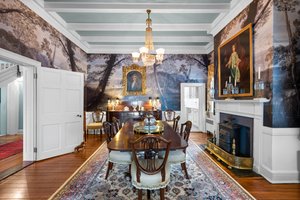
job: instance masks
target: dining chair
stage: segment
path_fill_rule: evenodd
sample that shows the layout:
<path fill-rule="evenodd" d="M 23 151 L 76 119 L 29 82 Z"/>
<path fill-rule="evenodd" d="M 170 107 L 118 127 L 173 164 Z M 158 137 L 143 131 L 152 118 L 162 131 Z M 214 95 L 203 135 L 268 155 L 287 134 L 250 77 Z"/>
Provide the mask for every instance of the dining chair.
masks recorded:
<path fill-rule="evenodd" d="M 132 142 L 132 151 L 133 161 L 131 166 L 131 170 L 132 184 L 138 191 L 138 199 L 141 200 L 142 198 L 142 190 L 146 188 L 148 200 L 150 196 L 150 190 L 160 189 L 160 199 L 163 200 L 164 198 L 165 189 L 168 184 L 170 180 L 170 166 L 168 162 L 167 163 L 170 147 L 171 142 L 158 135 L 145 135 Z M 162 158 L 158 156 L 159 148 L 160 145 L 164 145 L 166 148 L 164 156 Z"/>
<path fill-rule="evenodd" d="M 186 148 L 182 150 L 180 150 L 170 151 L 169 156 L 168 162 L 171 164 L 179 164 L 180 162 L 182 170 L 185 172 L 185 176 L 188 180 L 189 179 L 187 170 L 186 165 Z M 180 133 L 179 133 L 182 138 L 188 143 L 189 138 L 192 125 L 192 122 L 190 121 L 186 121 L 185 123 L 181 124 Z"/>
<path fill-rule="evenodd" d="M 94 130 L 94 134 L 95 134 L 97 129 L 98 130 L 100 131 L 100 136 L 102 136 L 102 132 L 103 124 L 102 125 L 103 118 L 105 113 L 102 111 L 94 111 L 92 114 L 92 122 L 87 124 L 86 127 L 86 129 L 87 135 L 89 130 Z"/>
<path fill-rule="evenodd" d="M 132 159 L 131 152 L 125 152 L 110 150 L 108 156 L 108 166 L 105 178 L 106 179 L 108 178 L 110 170 L 112 170 L 114 164 L 128 164 L 129 166 L 129 170 L 130 172 Z M 116 133 L 113 129 L 114 129 L 113 125 L 111 123 L 107 122 L 103 122 L 103 129 L 105 133 L 107 136 L 106 140 L 108 145 L 111 142 L 114 137 Z"/>

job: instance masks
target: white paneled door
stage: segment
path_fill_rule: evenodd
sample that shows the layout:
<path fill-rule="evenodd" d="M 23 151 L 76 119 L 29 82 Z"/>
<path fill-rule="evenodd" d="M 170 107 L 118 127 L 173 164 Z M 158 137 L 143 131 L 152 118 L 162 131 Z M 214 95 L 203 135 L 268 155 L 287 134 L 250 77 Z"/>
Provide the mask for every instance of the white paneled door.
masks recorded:
<path fill-rule="evenodd" d="M 72 152 L 76 146 L 80 144 L 83 140 L 83 98 L 84 78 L 84 74 L 75 72 L 39 67 L 37 70 L 37 160 L 40 160 Z"/>
<path fill-rule="evenodd" d="M 199 131 L 204 132 L 206 131 L 205 126 L 205 93 L 205 84 L 203 83 L 181 83 L 181 118 L 180 120 L 182 123 L 188 120 L 192 121 L 192 131 Z"/>

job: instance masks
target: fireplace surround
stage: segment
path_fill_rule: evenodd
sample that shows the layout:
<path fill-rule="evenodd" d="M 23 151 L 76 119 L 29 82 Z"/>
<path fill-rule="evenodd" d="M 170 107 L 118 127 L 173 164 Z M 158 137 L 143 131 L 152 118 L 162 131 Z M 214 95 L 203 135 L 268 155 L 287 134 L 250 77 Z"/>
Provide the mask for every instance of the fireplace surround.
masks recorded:
<path fill-rule="evenodd" d="M 253 170 L 265 178 L 272 183 L 300 183 L 300 128 L 276 128 L 263 126 L 263 120 L 264 104 L 270 101 L 264 98 L 258 98 L 260 99 L 244 100 L 215 100 L 214 132 L 215 132 L 217 143 L 218 145 L 219 139 L 218 125 L 220 122 L 220 117 L 221 113 L 236 115 L 244 117 L 248 117 L 253 119 Z"/>

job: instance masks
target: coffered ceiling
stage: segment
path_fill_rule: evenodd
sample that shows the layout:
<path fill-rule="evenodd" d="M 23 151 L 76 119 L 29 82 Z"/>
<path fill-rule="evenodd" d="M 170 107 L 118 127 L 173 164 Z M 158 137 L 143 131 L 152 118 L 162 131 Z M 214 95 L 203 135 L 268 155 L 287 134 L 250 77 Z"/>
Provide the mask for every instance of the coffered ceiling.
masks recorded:
<path fill-rule="evenodd" d="M 151 14 L 154 44 L 155 48 L 164 48 L 167 54 L 200 54 L 209 53 L 213 48 L 213 35 L 217 34 L 221 29 L 253 0 L 151 0 L 84 0 L 34 0 L 30 1 L 26 0 L 20 0 L 26 5 L 52 25 L 86 52 L 89 53 L 130 53 L 137 50 L 144 45 L 145 26 L 145 21 L 147 17 L 146 10 L 151 9 Z"/>

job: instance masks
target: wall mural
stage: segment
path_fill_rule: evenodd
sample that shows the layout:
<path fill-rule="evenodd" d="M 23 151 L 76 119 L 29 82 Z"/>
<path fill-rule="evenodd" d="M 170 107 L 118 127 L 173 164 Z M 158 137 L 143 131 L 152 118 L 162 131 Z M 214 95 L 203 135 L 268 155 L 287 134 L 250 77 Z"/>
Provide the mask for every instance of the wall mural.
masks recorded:
<path fill-rule="evenodd" d="M 207 55 L 166 55 L 161 65 L 154 64 L 154 66 L 146 68 L 146 95 L 130 96 L 131 95 L 123 96 L 122 79 L 122 66 L 131 66 L 132 62 L 131 55 L 113 54 L 95 54 L 91 55 L 88 55 L 88 74 L 86 86 L 86 110 L 92 110 L 96 108 L 106 109 L 108 98 L 118 98 L 127 101 L 146 101 L 150 97 L 154 98 L 158 97 L 160 98 L 163 110 L 167 109 L 180 110 L 180 83 L 185 82 L 198 82 L 205 83 L 207 80 L 207 72 L 208 60 Z M 139 63 L 140 67 L 143 64 Z"/>
<path fill-rule="evenodd" d="M 33 59 L 39 61 L 43 67 L 47 67 L 82 72 L 86 72 L 86 53 L 83 51 L 36 14 L 19 1 L 13 0 L 6 1 L 4 0 L 0 0 L 0 47 L 2 48 Z"/>
<path fill-rule="evenodd" d="M 273 81 L 272 85 L 273 91 L 272 97 L 277 100 L 272 101 L 273 113 L 272 119 L 274 127 L 300 127 L 300 4 L 299 0 L 291 0 L 287 1 L 283 0 L 274 0 L 274 22 L 273 26 L 274 34 L 274 49 L 269 53 L 273 53 Z"/>
<path fill-rule="evenodd" d="M 266 98 L 270 99 L 270 103 L 265 103 L 264 110 L 264 126 L 275 127 L 300 127 L 300 111 L 299 81 L 300 77 L 299 60 L 299 34 L 300 26 L 299 16 L 300 14 L 299 1 L 295 0 L 288 1 L 282 0 L 255 0 L 245 9 L 220 32 L 214 39 L 214 48 L 217 49 L 220 44 L 244 27 L 249 23 L 253 23 L 254 39 L 254 83 L 258 78 L 258 69 L 261 68 L 261 80 L 265 82 L 264 95 Z M 217 65 L 217 55 L 215 55 L 214 63 Z"/>

